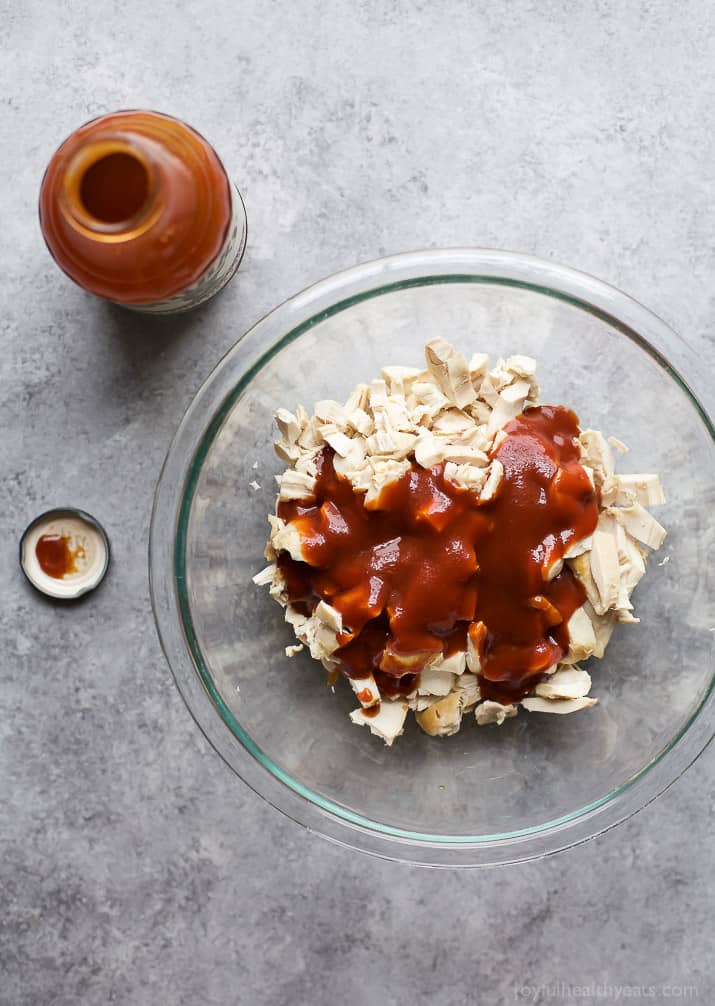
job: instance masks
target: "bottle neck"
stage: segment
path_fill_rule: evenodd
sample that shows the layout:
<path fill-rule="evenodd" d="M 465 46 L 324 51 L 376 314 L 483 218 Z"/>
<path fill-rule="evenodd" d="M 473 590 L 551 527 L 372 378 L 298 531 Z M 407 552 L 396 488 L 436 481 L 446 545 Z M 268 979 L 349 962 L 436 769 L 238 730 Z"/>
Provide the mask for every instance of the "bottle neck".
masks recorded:
<path fill-rule="evenodd" d="M 161 210 L 158 165 L 149 144 L 144 144 L 137 138 L 128 139 L 124 136 L 108 136 L 86 144 L 79 149 L 66 167 L 60 191 L 60 209 L 68 224 L 88 238 L 107 244 L 129 241 L 144 233 L 156 222 Z"/>

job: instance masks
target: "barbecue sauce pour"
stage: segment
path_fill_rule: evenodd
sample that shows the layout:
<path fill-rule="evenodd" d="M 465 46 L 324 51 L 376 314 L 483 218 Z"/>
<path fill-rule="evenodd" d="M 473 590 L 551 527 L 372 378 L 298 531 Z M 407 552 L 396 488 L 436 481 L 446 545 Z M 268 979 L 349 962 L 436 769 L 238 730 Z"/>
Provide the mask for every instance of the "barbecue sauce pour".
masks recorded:
<path fill-rule="evenodd" d="M 427 470 L 415 465 L 398 481 L 386 487 L 369 509 L 349 482 L 335 473 L 330 447 L 318 454 L 315 496 L 311 500 L 280 502 L 277 514 L 299 530 L 305 562 L 297 562 L 284 552 L 278 559 L 290 601 L 308 613 L 321 598 L 341 612 L 344 630 L 338 652 L 345 675 L 358 679 L 372 673 L 383 695 L 408 694 L 416 687 L 419 671 L 431 656 L 466 650 L 468 630 L 479 641 L 481 697 L 506 703 L 521 700 L 569 650 L 568 619 L 585 601 L 585 591 L 567 566 L 550 581 L 547 574 L 573 543 L 594 532 L 600 500 L 579 460 L 578 418 L 564 407 L 541 406 L 528 409 L 504 427 L 505 436 L 492 456 L 503 464 L 504 476 L 494 499 L 480 504 L 476 493 L 453 486 L 444 477 L 444 463 Z"/>

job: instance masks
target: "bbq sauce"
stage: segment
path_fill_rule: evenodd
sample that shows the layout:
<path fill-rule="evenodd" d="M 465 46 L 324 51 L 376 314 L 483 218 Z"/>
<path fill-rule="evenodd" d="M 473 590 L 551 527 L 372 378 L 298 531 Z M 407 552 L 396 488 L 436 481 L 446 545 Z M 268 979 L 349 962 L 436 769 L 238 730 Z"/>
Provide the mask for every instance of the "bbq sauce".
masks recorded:
<path fill-rule="evenodd" d="M 84 552 L 80 545 L 77 549 L 70 548 L 70 540 L 67 536 L 58 534 L 48 534 L 40 536 L 36 544 L 35 551 L 38 563 L 43 572 L 56 579 L 61 579 L 67 575 L 77 572 L 76 559 L 82 556 Z"/>
<path fill-rule="evenodd" d="M 566 408 L 545 406 L 528 409 L 504 428 L 505 436 L 492 456 L 503 464 L 504 476 L 494 500 L 481 504 L 476 493 L 453 486 L 444 478 L 444 463 L 427 470 L 415 465 L 368 506 L 348 481 L 335 473 L 330 447 L 318 454 L 315 498 L 279 503 L 278 516 L 294 523 L 300 534 L 305 562 L 296 562 L 283 553 L 278 560 L 291 601 L 311 610 L 321 598 L 341 612 L 344 630 L 338 655 L 346 675 L 359 679 L 373 673 L 383 695 L 407 694 L 416 687 L 419 671 L 432 656 L 466 650 L 469 626 L 479 639 L 481 696 L 506 703 L 520 700 L 569 649 L 567 622 L 585 600 L 585 592 L 568 567 L 548 579 L 571 544 L 593 532 L 598 518 L 599 498 L 579 460 L 577 416 Z"/>

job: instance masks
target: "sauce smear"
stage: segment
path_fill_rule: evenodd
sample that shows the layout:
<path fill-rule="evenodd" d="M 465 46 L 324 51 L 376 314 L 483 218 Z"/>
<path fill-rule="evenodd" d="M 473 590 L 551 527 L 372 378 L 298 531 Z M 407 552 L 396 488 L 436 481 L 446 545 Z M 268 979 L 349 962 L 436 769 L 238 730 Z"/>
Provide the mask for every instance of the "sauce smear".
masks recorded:
<path fill-rule="evenodd" d="M 594 531 L 598 516 L 598 496 L 579 460 L 577 416 L 566 408 L 543 406 L 528 409 L 504 428 L 506 436 L 494 454 L 504 467 L 504 478 L 495 499 L 482 505 L 475 494 L 445 481 L 443 463 L 427 471 L 414 464 L 400 480 L 385 488 L 369 510 L 348 481 L 335 474 L 329 447 L 318 455 L 315 500 L 280 502 L 277 515 L 295 524 L 302 538 L 305 562 L 296 562 L 284 553 L 277 559 L 292 603 L 308 613 L 321 598 L 341 612 L 344 630 L 338 655 L 348 676 L 361 679 L 372 672 L 383 695 L 407 694 L 416 687 L 419 671 L 431 656 L 466 650 L 469 627 L 479 640 L 481 696 L 506 703 L 521 699 L 569 649 L 567 621 L 585 599 L 584 590 L 567 567 L 550 581 L 548 572 L 572 544 Z"/>
<path fill-rule="evenodd" d="M 66 575 L 78 572 L 75 560 L 85 553 L 81 546 L 74 550 L 70 548 L 70 539 L 67 535 L 53 534 L 41 535 L 36 544 L 35 553 L 39 564 L 44 573 L 56 579 L 62 579 Z"/>

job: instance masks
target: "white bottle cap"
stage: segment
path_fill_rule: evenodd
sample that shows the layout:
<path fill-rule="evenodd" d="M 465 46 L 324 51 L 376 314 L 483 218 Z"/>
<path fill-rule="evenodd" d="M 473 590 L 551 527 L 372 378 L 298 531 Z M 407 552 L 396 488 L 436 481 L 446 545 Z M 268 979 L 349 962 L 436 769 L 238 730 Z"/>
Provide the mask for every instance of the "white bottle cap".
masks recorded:
<path fill-rule="evenodd" d="M 76 508 L 68 507 L 51 510 L 37 517 L 24 532 L 20 544 L 20 563 L 25 574 L 32 585 L 41 592 L 56 599 L 73 600 L 95 589 L 105 576 L 110 560 L 110 545 L 105 531 L 92 516 Z"/>

